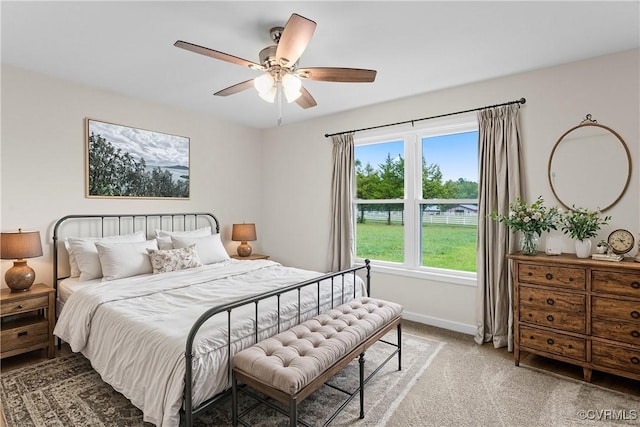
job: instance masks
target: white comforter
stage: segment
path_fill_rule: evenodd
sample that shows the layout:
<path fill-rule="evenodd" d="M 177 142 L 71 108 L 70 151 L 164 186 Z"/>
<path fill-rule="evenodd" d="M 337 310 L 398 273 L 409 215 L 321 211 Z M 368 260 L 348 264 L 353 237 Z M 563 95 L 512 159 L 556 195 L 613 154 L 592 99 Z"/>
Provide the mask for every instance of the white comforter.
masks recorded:
<path fill-rule="evenodd" d="M 197 268 L 162 274 L 139 276 L 100 283 L 80 290 L 69 297 L 58 320 L 54 334 L 69 343 L 74 352 L 82 352 L 102 378 L 144 412 L 145 421 L 161 426 L 178 426 L 184 387 L 186 337 L 192 325 L 201 314 L 212 307 L 320 276 L 320 273 L 287 267 L 271 261 L 229 261 Z M 194 345 L 193 380 L 193 395 L 194 407 L 228 387 L 227 354 L 227 317 L 225 313 L 211 319 L 200 329 Z M 250 306 L 232 312 L 232 354 L 254 343 L 255 305 Z M 276 333 L 276 298 L 260 304 L 260 339 Z M 297 291 L 281 297 L 281 329 L 297 324 Z M 302 321 L 316 314 L 317 286 L 312 286 L 302 293 Z M 321 286 L 321 299 L 327 309 L 331 296 L 331 286 L 328 282 Z M 334 282 L 334 303 L 341 304 L 342 279 Z M 352 274 L 348 274 L 344 286 L 353 297 Z M 364 294 L 363 282 L 358 280 L 356 295 Z"/>

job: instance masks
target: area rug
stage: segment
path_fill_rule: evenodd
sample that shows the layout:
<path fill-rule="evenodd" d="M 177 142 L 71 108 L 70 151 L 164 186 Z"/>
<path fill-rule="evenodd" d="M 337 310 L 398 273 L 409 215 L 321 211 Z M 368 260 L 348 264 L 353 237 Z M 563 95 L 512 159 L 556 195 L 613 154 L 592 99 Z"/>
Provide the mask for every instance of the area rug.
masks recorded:
<path fill-rule="evenodd" d="M 81 354 L 73 354 L 5 373 L 0 376 L 0 397 L 7 427 L 22 426 L 46 427 L 53 426 L 75 427 L 86 426 L 148 427 L 152 424 L 142 422 L 142 413 L 123 396 L 105 383 Z M 392 418 L 396 407 L 427 368 L 445 343 L 403 334 L 402 357 L 402 371 L 397 370 L 397 358 L 392 359 L 365 387 L 365 419 L 359 420 L 359 404 L 357 396 L 331 425 L 383 425 Z M 299 404 L 299 418 L 309 423 L 320 425 L 344 400 L 344 394 L 325 386 Z M 231 425 L 231 401 L 227 399 L 198 417 L 194 424 L 199 427 Z M 248 414 L 245 419 L 253 425 L 264 426 L 287 425 L 288 417 L 263 406 Z M 348 390 L 356 390 L 358 381 L 358 366 L 356 360 L 331 379 L 331 383 Z M 378 342 L 366 352 L 365 366 L 369 371 L 374 368 L 392 352 L 394 347 Z M 243 408 L 254 403 L 250 397 L 243 395 L 241 402 Z M 387 339 L 395 343 L 395 331 Z"/>

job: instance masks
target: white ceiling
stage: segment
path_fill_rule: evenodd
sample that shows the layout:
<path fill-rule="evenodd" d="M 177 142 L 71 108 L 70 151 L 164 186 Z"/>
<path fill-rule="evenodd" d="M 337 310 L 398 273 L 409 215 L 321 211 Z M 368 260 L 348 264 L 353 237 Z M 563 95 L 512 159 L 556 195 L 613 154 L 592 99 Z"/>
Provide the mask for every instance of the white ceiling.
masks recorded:
<path fill-rule="evenodd" d="M 1 2 L 1 62 L 131 96 L 191 110 L 256 128 L 276 127 L 278 108 L 261 100 L 253 88 L 228 97 L 214 97 L 213 93 L 228 86 L 258 76 L 259 72 L 176 48 L 172 43 L 180 39 L 257 62 L 259 51 L 270 44 L 269 28 L 283 25 L 293 12 L 318 22 L 315 33 L 300 61 L 299 67 L 323 66 L 377 69 L 378 73 L 375 83 L 337 83 L 306 81 L 304 85 L 318 101 L 318 107 L 303 110 L 294 103 L 282 106 L 283 125 L 395 99 L 638 47 L 640 43 L 640 1 L 540 2 L 429 1 L 275 2 L 158 1 L 118 2 Z"/>

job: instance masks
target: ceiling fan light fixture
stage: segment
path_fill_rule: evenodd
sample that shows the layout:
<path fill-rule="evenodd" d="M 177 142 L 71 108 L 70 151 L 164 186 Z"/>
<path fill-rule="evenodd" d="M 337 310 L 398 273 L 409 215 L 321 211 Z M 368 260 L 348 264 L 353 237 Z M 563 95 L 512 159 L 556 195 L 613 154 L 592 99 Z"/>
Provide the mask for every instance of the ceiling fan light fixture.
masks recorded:
<path fill-rule="evenodd" d="M 266 73 L 254 79 L 254 86 L 260 95 L 265 94 L 269 92 L 273 89 L 275 93 L 275 81 L 273 77 L 270 73 Z"/>
<path fill-rule="evenodd" d="M 282 83 L 283 91 L 288 102 L 290 103 L 294 101 L 301 96 L 301 90 L 302 84 L 300 79 L 292 74 L 285 74 L 282 78 Z"/>
<path fill-rule="evenodd" d="M 264 100 L 270 103 L 274 103 L 277 92 L 276 86 L 275 85 L 265 92 L 258 92 L 258 95 Z"/>

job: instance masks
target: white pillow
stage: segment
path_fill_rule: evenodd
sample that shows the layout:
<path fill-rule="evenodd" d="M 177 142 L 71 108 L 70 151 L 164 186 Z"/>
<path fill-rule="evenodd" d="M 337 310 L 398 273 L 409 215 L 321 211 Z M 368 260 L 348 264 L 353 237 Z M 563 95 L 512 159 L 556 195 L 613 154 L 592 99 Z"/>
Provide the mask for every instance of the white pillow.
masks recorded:
<path fill-rule="evenodd" d="M 147 249 L 153 269 L 154 274 L 167 272 L 191 268 L 202 266 L 195 248 L 195 244 L 188 247 L 176 249 L 163 250 Z"/>
<path fill-rule="evenodd" d="M 171 236 L 182 237 L 203 237 L 211 235 L 212 231 L 210 226 L 206 226 L 198 229 L 186 231 L 168 231 L 156 229 L 155 232 L 158 244 L 158 248 L 161 250 L 174 249 L 171 241 Z"/>
<path fill-rule="evenodd" d="M 120 243 L 96 242 L 95 245 L 97 249 L 102 269 L 104 281 L 150 273 L 153 271 L 149 257 L 147 253 L 147 249 L 157 249 L 157 245 L 155 240 L 148 240 L 148 241 L 129 243 Z"/>
<path fill-rule="evenodd" d="M 220 234 L 216 234 L 203 237 L 178 237 L 172 236 L 171 239 L 174 248 L 181 248 L 188 247 L 194 244 L 201 263 L 205 265 L 223 261 L 230 259 L 230 257 L 226 251 L 221 241 Z"/>
<path fill-rule="evenodd" d="M 65 246 L 69 254 L 70 272 L 70 277 L 79 277 L 79 281 L 85 281 L 102 277 L 102 270 L 95 242 L 145 242 L 144 232 L 140 231 L 139 232 L 123 235 L 94 238 L 76 238 L 70 237 L 65 240 Z"/>

